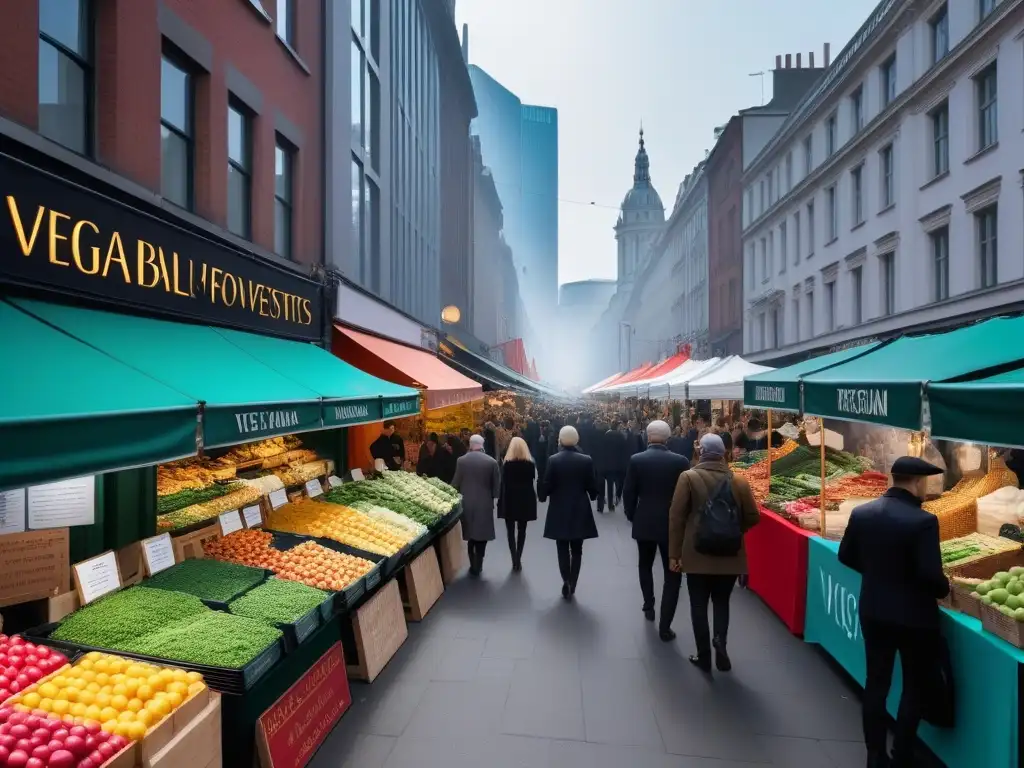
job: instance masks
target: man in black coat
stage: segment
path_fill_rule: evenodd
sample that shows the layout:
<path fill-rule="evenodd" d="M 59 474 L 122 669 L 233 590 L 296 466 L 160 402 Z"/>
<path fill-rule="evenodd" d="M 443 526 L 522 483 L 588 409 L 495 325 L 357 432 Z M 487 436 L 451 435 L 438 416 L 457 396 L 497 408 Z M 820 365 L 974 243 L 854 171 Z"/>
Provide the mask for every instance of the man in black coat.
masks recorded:
<path fill-rule="evenodd" d="M 401 469 L 404 456 L 404 442 L 402 446 L 402 453 L 400 454 L 394 440 L 395 434 L 395 425 L 393 421 L 385 421 L 382 425 L 382 431 L 379 437 L 370 444 L 370 454 L 374 460 L 382 460 L 387 470 L 397 470 Z"/>
<path fill-rule="evenodd" d="M 668 450 L 666 444 L 672 431 L 666 422 L 659 420 L 650 423 L 647 428 L 648 448 L 630 459 L 625 479 L 623 498 L 625 515 L 632 524 L 632 534 L 637 543 L 639 564 L 639 578 L 643 601 L 643 612 L 648 622 L 655 619 L 655 604 L 653 570 L 656 555 L 660 552 L 664 575 L 664 580 L 659 627 L 659 637 L 668 643 L 676 637 L 671 627 L 679 597 L 682 574 L 669 569 L 668 545 L 669 541 L 669 510 L 680 474 L 690 468 L 689 460 Z"/>
<path fill-rule="evenodd" d="M 600 450 L 601 462 L 598 472 L 599 495 L 597 501 L 597 512 L 603 512 L 606 498 L 610 512 L 614 512 L 622 493 L 622 486 L 629 463 L 631 453 L 627 436 L 621 429 L 619 421 L 613 421 L 610 428 L 600 437 L 601 446 Z"/>
<path fill-rule="evenodd" d="M 931 680 L 938 674 L 939 612 L 937 601 L 949 593 L 949 583 L 942 569 L 938 519 L 920 508 L 927 491 L 927 478 L 944 470 L 918 458 L 901 456 L 892 466 L 893 485 L 881 498 L 859 506 L 852 513 L 839 550 L 839 561 L 863 576 L 858 607 L 866 655 L 866 679 L 863 701 L 863 724 L 869 766 L 883 767 L 891 765 L 886 751 L 887 723 L 886 705 L 896 654 L 900 657 L 903 675 L 903 687 L 894 736 L 893 768 L 914 765 L 914 746 L 923 704 Z"/>

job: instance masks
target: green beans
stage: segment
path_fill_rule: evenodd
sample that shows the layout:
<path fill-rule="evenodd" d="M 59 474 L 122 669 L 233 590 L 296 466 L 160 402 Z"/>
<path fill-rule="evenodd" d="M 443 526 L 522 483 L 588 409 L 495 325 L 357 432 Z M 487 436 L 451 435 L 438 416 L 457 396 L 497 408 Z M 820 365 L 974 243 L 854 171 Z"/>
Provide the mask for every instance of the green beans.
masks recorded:
<path fill-rule="evenodd" d="M 241 565 L 210 559 L 189 559 L 157 574 L 145 582 L 145 586 L 157 589 L 174 591 L 192 595 L 207 600 L 227 602 L 263 581 L 266 575 L 263 570 Z"/>
<path fill-rule="evenodd" d="M 163 628 L 172 622 L 197 615 L 210 610 L 195 596 L 137 586 L 107 596 L 80 609 L 66 618 L 52 635 L 54 639 L 102 648 L 121 649 L 124 645 L 145 634 Z"/>
<path fill-rule="evenodd" d="M 326 592 L 295 582 L 273 578 L 230 603 L 231 614 L 248 617 L 269 624 L 284 623 L 294 623 L 329 598 Z"/>
<path fill-rule="evenodd" d="M 282 637 L 281 631 L 253 619 L 217 611 L 209 611 L 201 615 L 180 620 L 137 639 L 122 650 L 175 661 L 234 669 L 243 667 Z"/>

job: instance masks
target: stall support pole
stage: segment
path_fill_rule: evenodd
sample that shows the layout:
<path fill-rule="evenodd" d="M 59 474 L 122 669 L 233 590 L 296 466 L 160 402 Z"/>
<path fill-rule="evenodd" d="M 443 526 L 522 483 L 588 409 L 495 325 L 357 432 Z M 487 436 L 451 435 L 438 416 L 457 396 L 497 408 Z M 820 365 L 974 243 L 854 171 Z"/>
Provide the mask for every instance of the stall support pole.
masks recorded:
<path fill-rule="evenodd" d="M 822 538 L 826 538 L 826 492 L 825 488 L 826 460 L 825 429 L 823 418 L 819 418 L 820 452 L 820 474 L 821 478 L 820 501 L 820 525 Z"/>
<path fill-rule="evenodd" d="M 768 450 L 767 457 L 767 472 L 769 480 L 769 494 L 770 492 L 770 483 L 772 459 L 771 447 L 772 439 L 772 409 L 767 409 L 767 446 Z"/>

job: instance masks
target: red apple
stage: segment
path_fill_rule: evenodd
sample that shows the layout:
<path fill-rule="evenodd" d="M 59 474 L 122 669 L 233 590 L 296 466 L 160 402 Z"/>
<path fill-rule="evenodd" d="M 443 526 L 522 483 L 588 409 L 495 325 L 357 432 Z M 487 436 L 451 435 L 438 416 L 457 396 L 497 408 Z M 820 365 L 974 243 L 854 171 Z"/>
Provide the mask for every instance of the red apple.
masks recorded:
<path fill-rule="evenodd" d="M 69 731 L 64 728 L 60 728 L 53 732 L 52 738 L 65 742 L 69 735 Z M 63 723 L 60 724 L 63 725 Z"/>
<path fill-rule="evenodd" d="M 26 763 L 26 768 L 46 768 L 46 762 L 40 758 L 34 757 L 30 757 Z"/>
<path fill-rule="evenodd" d="M 84 739 L 88 734 L 87 729 L 82 725 L 75 725 L 69 729 L 69 731 L 71 736 L 76 736 L 80 737 Z"/>
<path fill-rule="evenodd" d="M 28 753 L 20 749 L 18 749 L 11 752 L 7 759 L 7 764 L 8 768 L 25 768 L 29 758 Z"/>
<path fill-rule="evenodd" d="M 6 734 L 0 737 L 0 745 L 7 749 L 9 751 L 15 748 L 17 741 L 16 737 Z"/>
<path fill-rule="evenodd" d="M 11 751 L 5 747 L 0 746 L 0 764 L 5 765 Z"/>
<path fill-rule="evenodd" d="M 70 735 L 65 741 L 65 748 L 74 754 L 80 756 L 85 756 L 87 752 L 85 741 L 82 737 L 75 735 Z"/>
<path fill-rule="evenodd" d="M 76 758 L 71 752 L 62 749 L 56 751 L 51 754 L 49 762 L 49 768 L 75 768 Z"/>
<path fill-rule="evenodd" d="M 24 645 L 25 641 L 21 636 L 17 635 L 10 636 L 10 641 L 11 645 Z"/>

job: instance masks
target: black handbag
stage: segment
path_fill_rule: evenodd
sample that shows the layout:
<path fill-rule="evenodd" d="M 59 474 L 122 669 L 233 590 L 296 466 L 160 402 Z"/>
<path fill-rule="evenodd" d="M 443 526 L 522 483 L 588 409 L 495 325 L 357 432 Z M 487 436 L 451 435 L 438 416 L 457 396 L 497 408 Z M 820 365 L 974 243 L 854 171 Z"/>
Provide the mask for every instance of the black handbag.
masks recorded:
<path fill-rule="evenodd" d="M 936 638 L 934 652 L 935 657 L 933 668 L 925 684 L 926 690 L 922 691 L 922 718 L 931 725 L 941 728 L 954 728 L 956 719 L 955 688 L 950 650 L 944 637 L 939 633 Z"/>

